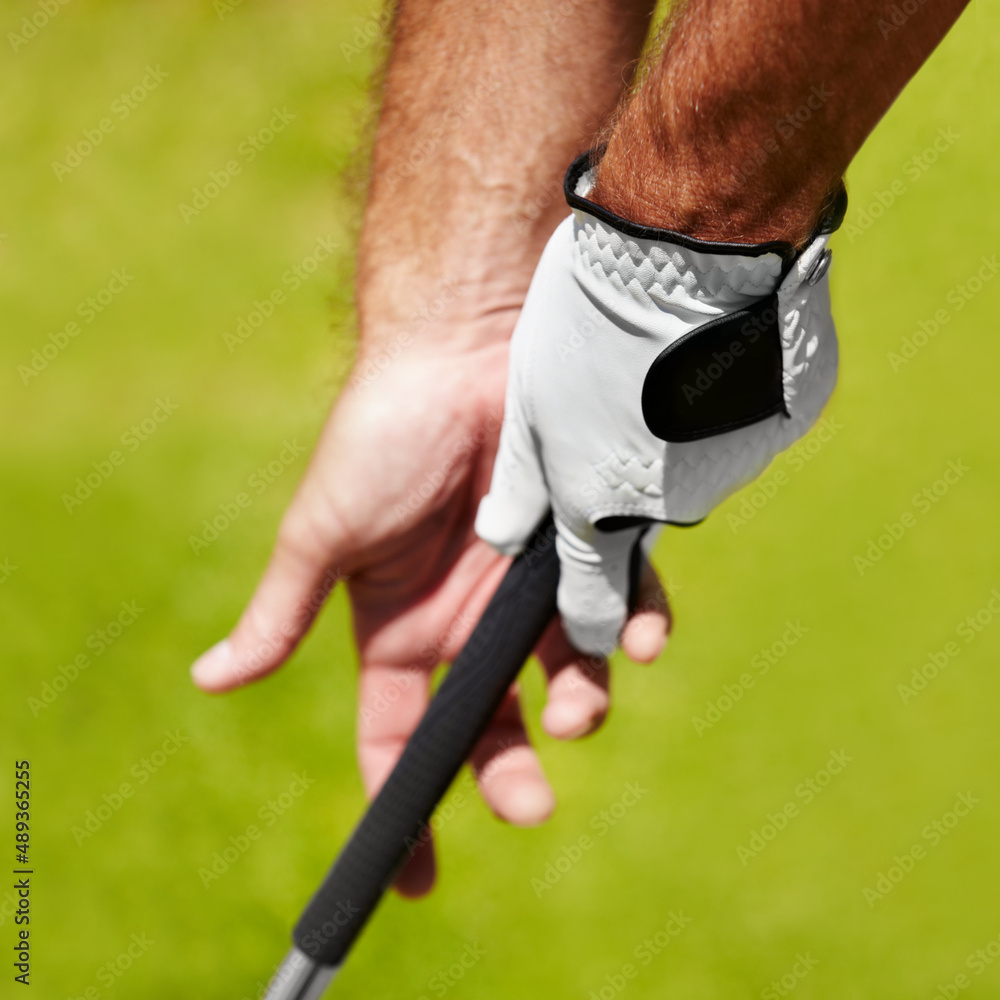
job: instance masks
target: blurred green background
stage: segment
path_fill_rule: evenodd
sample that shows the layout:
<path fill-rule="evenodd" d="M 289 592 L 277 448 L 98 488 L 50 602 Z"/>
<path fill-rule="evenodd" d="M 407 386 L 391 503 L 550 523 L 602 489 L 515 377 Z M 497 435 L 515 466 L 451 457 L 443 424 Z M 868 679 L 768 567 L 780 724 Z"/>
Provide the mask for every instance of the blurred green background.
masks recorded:
<path fill-rule="evenodd" d="M 71 0 L 31 39 L 0 44 L 0 268 L 2 460 L 0 582 L 4 645 L 0 838 L 12 869 L 12 762 L 28 757 L 33 772 L 34 994 L 49 1000 L 89 997 L 253 999 L 285 949 L 292 921 L 364 806 L 352 755 L 356 664 L 344 595 L 338 592 L 291 666 L 265 683 L 222 699 L 202 696 L 188 682 L 189 661 L 228 630 L 252 588 L 305 457 L 282 463 L 284 441 L 310 447 L 353 355 L 347 302 L 351 207 L 336 179 L 359 140 L 374 49 L 347 50 L 374 25 L 378 10 L 364 2 L 102 3 Z M 1000 954 L 998 736 L 1000 621 L 984 608 L 999 585 L 998 280 L 970 281 L 1000 247 L 997 177 L 1000 11 L 974 4 L 868 143 L 851 171 L 848 226 L 838 237 L 833 283 L 843 369 L 823 436 L 814 436 L 696 530 L 666 532 L 656 552 L 678 619 L 669 651 L 652 669 L 618 666 L 615 710 L 602 733 L 578 745 L 558 745 L 536 731 L 544 691 L 533 667 L 525 681 L 531 724 L 561 803 L 551 823 L 533 832 L 503 827 L 469 794 L 441 826 L 439 890 L 420 904 L 388 899 L 336 984 L 341 997 L 586 997 L 769 998 L 869 998 L 1000 994 L 1000 962 L 965 960 L 993 941 Z M 326 237 L 342 247 L 241 342 L 225 338 Z M 214 542 L 195 555 L 188 538 L 273 461 L 280 471 Z M 242 171 L 187 222 L 178 208 L 234 158 Z M 264 833 L 214 882 L 198 875 L 253 823 Z M 950 641 L 959 652 L 919 692 L 898 687 Z M 282 130 L 251 159 L 239 146 L 277 111 L 287 111 Z M 107 117 L 114 126 L 76 166 L 67 152 Z M 35 3 L 2 3 L 0 29 L 17 33 Z M 3 916 L 3 996 L 11 979 L 12 920 Z M 97 486 L 79 506 L 63 501 L 95 469 Z M 889 870 L 917 844 L 924 850 L 909 872 Z M 979 800 L 964 818 L 948 815 L 962 793 Z M 301 771 L 316 782 L 301 796 L 286 794 Z M 634 805 L 616 807 L 631 782 L 646 790 Z M 859 563 L 890 527 L 881 559 Z M 114 102 L 136 86 L 145 91 L 132 107 Z M 124 781 L 135 794 L 105 810 Z M 782 830 L 767 824 L 791 802 Z M 847 761 L 823 775 L 832 752 Z M 642 950 L 661 931 L 662 952 Z"/>

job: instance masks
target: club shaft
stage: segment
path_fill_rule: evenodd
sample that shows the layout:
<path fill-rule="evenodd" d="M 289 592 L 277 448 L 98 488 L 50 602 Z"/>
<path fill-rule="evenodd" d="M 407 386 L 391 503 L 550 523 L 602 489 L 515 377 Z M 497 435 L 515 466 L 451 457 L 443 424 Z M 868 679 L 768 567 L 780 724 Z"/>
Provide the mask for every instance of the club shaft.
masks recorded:
<path fill-rule="evenodd" d="M 338 969 L 317 963 L 294 947 L 289 953 L 275 974 L 263 1000 L 319 1000 L 332 980 Z"/>
<path fill-rule="evenodd" d="M 294 964 L 295 975 L 266 995 L 265 1000 L 316 1000 L 345 956 L 402 865 L 428 836 L 431 815 L 485 730 L 513 681 L 555 614 L 559 570 L 552 519 L 547 519 L 535 532 L 524 552 L 513 562 L 389 776 L 334 863 L 294 930 L 295 950 L 285 962 Z M 303 959 L 312 964 L 312 973 L 304 971 Z"/>

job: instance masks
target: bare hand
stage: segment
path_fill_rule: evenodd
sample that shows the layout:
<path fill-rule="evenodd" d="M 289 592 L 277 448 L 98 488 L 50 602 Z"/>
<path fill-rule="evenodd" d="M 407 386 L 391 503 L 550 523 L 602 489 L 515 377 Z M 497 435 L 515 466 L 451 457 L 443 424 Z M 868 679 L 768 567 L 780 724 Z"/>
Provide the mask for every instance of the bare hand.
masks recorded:
<path fill-rule="evenodd" d="M 487 346 L 448 353 L 414 344 L 371 383 L 356 383 L 343 392 L 327 423 L 308 470 L 282 522 L 273 556 L 253 597 L 230 637 L 202 656 L 193 667 L 194 681 L 206 691 L 222 692 L 266 676 L 285 662 L 307 630 L 334 581 L 346 575 L 361 661 L 358 736 L 359 767 L 369 796 L 381 786 L 427 706 L 432 668 L 455 657 L 506 570 L 508 561 L 474 536 L 472 525 L 480 498 L 488 487 L 501 419 L 507 364 L 507 342 L 502 339 Z M 543 822 L 554 809 L 554 796 L 526 736 L 516 689 L 512 690 L 470 759 L 485 801 L 500 818 L 525 827 Z M 572 650 L 557 621 L 549 628 L 537 651 L 548 677 L 548 694 L 542 722 L 547 734 L 564 740 L 584 736 L 599 727 L 609 708 L 607 662 Z M 669 620 L 665 596 L 649 565 L 644 569 L 638 610 L 621 637 L 626 654 L 640 662 L 653 661 L 664 646 Z M 417 897 L 431 889 L 436 869 L 430 840 L 417 851 L 396 881 L 400 892 Z"/>

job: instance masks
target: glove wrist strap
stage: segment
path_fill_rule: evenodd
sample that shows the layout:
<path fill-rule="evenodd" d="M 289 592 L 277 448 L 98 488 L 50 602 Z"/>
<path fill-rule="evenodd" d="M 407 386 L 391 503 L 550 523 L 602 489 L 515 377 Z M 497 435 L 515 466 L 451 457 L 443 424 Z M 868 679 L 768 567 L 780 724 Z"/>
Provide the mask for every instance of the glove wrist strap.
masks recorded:
<path fill-rule="evenodd" d="M 624 235 L 638 239 L 669 243 L 689 250 L 708 254 L 752 257 L 775 254 L 783 260 L 785 274 L 800 253 L 791 243 L 784 241 L 772 241 L 757 243 L 736 243 L 707 241 L 669 230 L 648 226 L 630 221 L 589 200 L 588 195 L 593 186 L 594 174 L 605 150 L 605 146 L 598 146 L 578 156 L 569 167 L 564 179 L 564 192 L 567 203 L 573 209 L 585 212 Z M 847 193 L 842 181 L 824 207 L 820 220 L 810 239 L 831 234 L 840 227 L 847 211 Z"/>

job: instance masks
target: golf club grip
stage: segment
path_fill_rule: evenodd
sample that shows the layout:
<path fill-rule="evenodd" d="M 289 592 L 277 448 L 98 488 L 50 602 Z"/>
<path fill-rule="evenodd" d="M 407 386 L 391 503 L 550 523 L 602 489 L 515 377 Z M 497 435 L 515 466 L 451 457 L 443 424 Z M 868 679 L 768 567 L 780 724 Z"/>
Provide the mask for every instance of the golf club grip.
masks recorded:
<path fill-rule="evenodd" d="M 559 567 L 551 518 L 547 518 L 533 535 L 524 552 L 515 559 L 408 742 L 400 758 L 298 922 L 293 935 L 296 946 L 314 960 L 328 966 L 338 966 L 400 868 L 422 838 L 432 814 L 476 744 L 555 612 Z"/>

